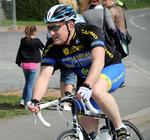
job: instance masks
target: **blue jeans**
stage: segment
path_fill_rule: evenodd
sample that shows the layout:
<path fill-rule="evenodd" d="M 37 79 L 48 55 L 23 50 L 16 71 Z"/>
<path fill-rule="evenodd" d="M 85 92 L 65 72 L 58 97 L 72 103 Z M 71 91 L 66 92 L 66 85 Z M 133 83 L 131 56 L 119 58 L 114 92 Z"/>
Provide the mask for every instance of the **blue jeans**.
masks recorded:
<path fill-rule="evenodd" d="M 74 86 L 75 84 L 75 74 L 72 70 L 68 70 L 60 69 L 61 74 L 60 78 L 60 82 L 64 82 L 64 86 L 69 85 L 67 84 L 71 85 L 70 84 Z"/>
<path fill-rule="evenodd" d="M 32 93 L 34 82 L 37 69 L 23 69 L 23 71 L 25 78 L 25 84 L 22 97 L 23 100 L 26 100 L 26 102 L 30 101 L 32 97 Z"/>

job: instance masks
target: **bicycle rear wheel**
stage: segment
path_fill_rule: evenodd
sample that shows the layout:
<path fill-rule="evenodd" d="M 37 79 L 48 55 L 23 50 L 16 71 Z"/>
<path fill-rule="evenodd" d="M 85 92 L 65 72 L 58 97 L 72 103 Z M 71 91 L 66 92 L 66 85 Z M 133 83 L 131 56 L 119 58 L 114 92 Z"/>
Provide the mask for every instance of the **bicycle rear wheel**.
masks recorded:
<path fill-rule="evenodd" d="M 138 129 L 130 122 L 126 120 L 123 120 L 124 125 L 125 125 L 130 132 L 131 138 L 133 140 L 144 140 L 143 136 L 142 135 Z"/>
<path fill-rule="evenodd" d="M 79 140 L 79 137 L 76 136 L 76 132 L 73 130 L 68 130 L 63 132 L 58 136 L 57 140 Z"/>

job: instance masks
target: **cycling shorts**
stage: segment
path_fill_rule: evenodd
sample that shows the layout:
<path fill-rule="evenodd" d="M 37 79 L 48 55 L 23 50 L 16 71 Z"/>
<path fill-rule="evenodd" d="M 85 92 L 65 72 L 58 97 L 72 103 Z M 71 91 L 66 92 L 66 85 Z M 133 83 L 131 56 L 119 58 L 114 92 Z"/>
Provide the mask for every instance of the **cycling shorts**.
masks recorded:
<path fill-rule="evenodd" d="M 101 73 L 100 77 L 105 79 L 108 82 L 109 86 L 108 92 L 110 93 L 115 91 L 115 90 L 119 88 L 119 86 L 123 83 L 125 76 L 125 68 L 123 62 L 120 62 L 122 63 L 110 65 L 104 68 Z M 92 99 L 90 99 L 90 101 L 94 108 L 96 108 L 100 113 L 100 110 L 98 106 L 94 100 Z M 79 110 L 81 110 L 79 109 L 83 110 L 83 107 L 80 101 L 78 99 L 79 104 L 77 105 Z M 81 116 L 82 115 L 77 116 L 80 118 Z M 87 106 L 86 109 L 88 110 Z"/>

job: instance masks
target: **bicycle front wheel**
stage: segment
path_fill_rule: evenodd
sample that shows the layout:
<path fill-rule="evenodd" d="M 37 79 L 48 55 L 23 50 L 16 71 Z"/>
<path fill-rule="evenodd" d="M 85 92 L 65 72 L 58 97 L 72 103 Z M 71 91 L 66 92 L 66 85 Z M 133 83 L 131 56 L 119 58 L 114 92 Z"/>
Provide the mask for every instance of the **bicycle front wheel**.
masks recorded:
<path fill-rule="evenodd" d="M 126 120 L 123 120 L 124 125 L 126 126 L 130 133 L 131 137 L 132 140 L 144 140 L 143 136 L 142 135 L 138 129 L 130 122 Z"/>
<path fill-rule="evenodd" d="M 76 136 L 76 132 L 73 130 L 68 130 L 63 132 L 58 136 L 57 140 L 79 140 L 79 138 L 80 137 Z"/>

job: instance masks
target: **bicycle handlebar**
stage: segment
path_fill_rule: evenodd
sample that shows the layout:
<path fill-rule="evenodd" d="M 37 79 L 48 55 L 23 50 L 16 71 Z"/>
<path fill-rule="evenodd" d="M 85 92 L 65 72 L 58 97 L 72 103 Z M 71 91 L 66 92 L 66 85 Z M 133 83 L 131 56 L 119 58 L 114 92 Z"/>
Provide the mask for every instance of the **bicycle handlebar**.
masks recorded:
<path fill-rule="evenodd" d="M 40 121 L 44 126 L 49 127 L 50 127 L 50 123 L 49 123 L 46 121 L 45 120 L 42 115 L 41 113 L 41 109 L 43 109 L 54 105 L 58 105 L 59 104 L 59 100 L 56 100 L 42 104 L 40 104 L 39 109 L 40 107 L 40 112 L 36 114 L 38 115 L 37 116 Z M 99 113 L 98 110 L 93 107 L 89 100 L 87 102 L 86 100 L 84 105 L 83 101 L 81 99 L 81 102 L 84 107 L 84 111 L 86 112 L 85 105 L 85 104 L 87 104 L 86 105 L 89 109 L 89 110 L 95 114 L 98 114 Z M 69 99 L 71 97 L 67 96 L 65 97 L 60 100 L 64 100 L 64 101 Z M 74 98 L 75 98 L 75 95 L 70 96 Z M 36 118 L 34 117 L 35 120 Z M 35 121 L 36 124 L 36 120 Z"/>
<path fill-rule="evenodd" d="M 46 122 L 41 113 L 41 109 L 40 111 L 37 115 L 38 118 L 44 126 L 49 127 L 50 127 L 50 123 Z"/>
<path fill-rule="evenodd" d="M 39 114 L 38 112 L 37 115 L 38 118 L 44 126 L 49 127 L 50 127 L 50 123 L 49 123 L 46 121 L 45 120 L 42 115 L 41 113 L 41 109 L 43 109 L 54 105 L 58 105 L 59 104 L 59 100 L 53 100 L 55 101 L 48 102 L 44 104 L 40 104 L 39 108 L 40 108 Z M 34 118 L 35 120 L 35 117 Z M 35 122 L 36 124 L 36 121 Z"/>

